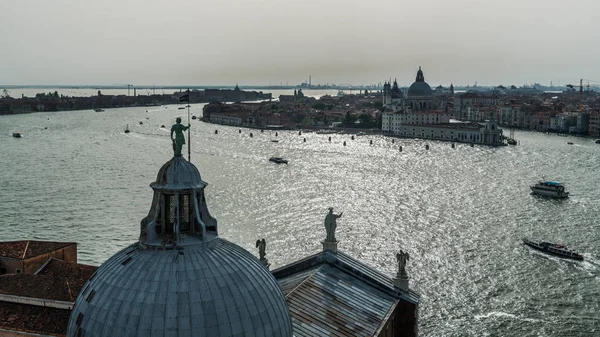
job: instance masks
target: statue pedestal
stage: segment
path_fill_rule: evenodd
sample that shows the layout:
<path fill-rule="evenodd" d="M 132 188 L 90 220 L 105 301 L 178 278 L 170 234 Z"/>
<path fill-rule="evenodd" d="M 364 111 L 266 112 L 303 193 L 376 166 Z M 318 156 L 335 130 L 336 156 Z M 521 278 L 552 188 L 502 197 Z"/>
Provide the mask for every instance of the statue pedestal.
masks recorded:
<path fill-rule="evenodd" d="M 324 241 L 320 242 L 323 244 L 323 251 L 327 251 L 328 250 L 334 253 L 337 253 L 337 245 L 339 241 L 333 242 Z"/>
<path fill-rule="evenodd" d="M 258 260 L 268 269 L 269 269 L 270 263 L 269 264 L 268 259 L 260 259 L 262 260 Z"/>
<path fill-rule="evenodd" d="M 394 285 L 395 287 L 400 289 L 404 291 L 408 291 L 409 289 L 409 279 L 407 275 L 403 275 L 400 277 L 396 277 L 393 279 Z"/>

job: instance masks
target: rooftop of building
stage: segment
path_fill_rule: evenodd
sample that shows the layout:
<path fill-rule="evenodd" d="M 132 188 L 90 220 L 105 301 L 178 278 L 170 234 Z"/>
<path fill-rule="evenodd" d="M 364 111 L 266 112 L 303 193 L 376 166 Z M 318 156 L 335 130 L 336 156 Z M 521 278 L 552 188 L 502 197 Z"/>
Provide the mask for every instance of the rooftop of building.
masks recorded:
<path fill-rule="evenodd" d="M 26 259 L 49 253 L 76 244 L 75 242 L 62 242 L 42 241 L 24 240 L 22 241 L 16 241 L 0 242 L 0 257 L 19 259 Z"/>
<path fill-rule="evenodd" d="M 4 275 L 0 276 L 0 294 L 26 297 L 70 302 L 74 301 L 85 283 L 90 278 L 97 268 L 97 267 L 67 262 L 55 259 L 50 259 L 50 261 L 41 267 L 37 274 L 27 274 L 23 273 L 19 274 Z"/>
<path fill-rule="evenodd" d="M 392 313 L 398 302 L 403 301 L 414 305 L 418 304 L 420 295 L 411 290 L 403 291 L 395 287 L 392 279 L 355 259 L 339 251 L 335 253 L 327 250 L 272 271 L 286 297 L 293 323 L 295 336 L 370 336 L 377 335 L 382 327 L 386 324 L 388 315 Z"/>
<path fill-rule="evenodd" d="M 0 302 L 0 329 L 33 333 L 46 336 L 64 336 L 66 331 L 69 318 L 71 311 L 67 310 L 16 303 Z"/>

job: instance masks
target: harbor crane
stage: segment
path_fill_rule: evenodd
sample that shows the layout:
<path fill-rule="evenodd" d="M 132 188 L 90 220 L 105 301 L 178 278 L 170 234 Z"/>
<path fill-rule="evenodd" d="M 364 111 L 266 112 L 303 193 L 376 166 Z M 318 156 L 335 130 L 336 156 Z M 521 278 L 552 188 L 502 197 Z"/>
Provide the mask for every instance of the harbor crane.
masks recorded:
<path fill-rule="evenodd" d="M 128 93 L 127 95 L 129 96 L 130 94 L 130 89 L 134 87 L 134 85 L 132 84 L 115 84 L 113 85 L 125 86 L 127 87 Z"/>
<path fill-rule="evenodd" d="M 600 81 L 597 81 L 584 79 L 580 79 L 580 82 L 578 86 L 577 85 L 567 84 L 566 87 L 567 87 L 574 90 L 575 88 L 579 88 L 579 112 L 582 112 L 582 104 L 583 86 L 583 81 L 585 80 L 589 83 L 587 85 L 588 91 L 590 86 L 589 82 L 591 82 L 600 83 Z"/>

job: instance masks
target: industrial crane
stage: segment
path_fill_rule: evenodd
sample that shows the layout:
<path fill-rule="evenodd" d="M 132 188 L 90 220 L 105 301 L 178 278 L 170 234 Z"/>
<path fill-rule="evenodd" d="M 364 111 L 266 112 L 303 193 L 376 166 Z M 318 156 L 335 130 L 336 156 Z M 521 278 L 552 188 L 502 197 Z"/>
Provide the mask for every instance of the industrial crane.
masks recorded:
<path fill-rule="evenodd" d="M 587 87 L 589 91 L 589 86 L 590 88 L 589 82 L 591 82 L 600 83 L 600 81 L 589 80 L 585 79 L 580 79 L 580 82 L 579 86 L 570 84 L 567 84 L 566 87 L 567 87 L 574 90 L 577 86 L 579 89 L 579 112 L 582 112 L 582 104 L 583 86 L 583 80 L 589 81 L 588 82 Z"/>
<path fill-rule="evenodd" d="M 130 94 L 130 89 L 134 87 L 134 85 L 132 84 L 114 84 L 112 85 L 126 86 L 128 91 L 128 97 Z"/>

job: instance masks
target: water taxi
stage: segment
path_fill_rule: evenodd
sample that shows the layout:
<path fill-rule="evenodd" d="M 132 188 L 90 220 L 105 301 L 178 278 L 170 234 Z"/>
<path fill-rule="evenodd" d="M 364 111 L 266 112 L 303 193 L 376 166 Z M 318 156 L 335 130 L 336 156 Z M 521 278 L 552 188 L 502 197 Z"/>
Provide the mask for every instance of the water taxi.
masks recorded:
<path fill-rule="evenodd" d="M 269 160 L 269 161 L 274 162 L 280 164 L 284 164 L 282 163 L 288 164 L 288 160 L 284 159 L 280 157 L 271 157 Z"/>
<path fill-rule="evenodd" d="M 584 259 L 582 255 L 574 251 L 570 250 L 564 245 L 546 242 L 537 242 L 524 238 L 523 243 L 535 249 L 549 254 L 558 256 L 560 257 L 573 259 L 578 260 L 582 260 Z"/>
<path fill-rule="evenodd" d="M 540 181 L 535 185 L 530 187 L 533 194 L 549 197 L 556 198 L 568 198 L 570 192 L 566 192 L 563 184 L 559 182 L 551 181 Z"/>

